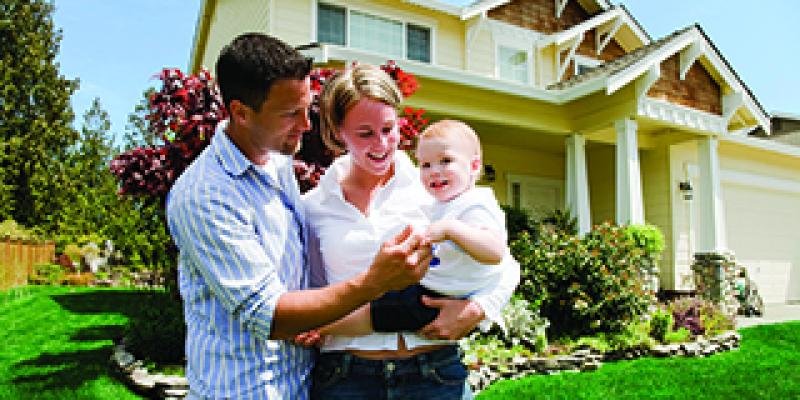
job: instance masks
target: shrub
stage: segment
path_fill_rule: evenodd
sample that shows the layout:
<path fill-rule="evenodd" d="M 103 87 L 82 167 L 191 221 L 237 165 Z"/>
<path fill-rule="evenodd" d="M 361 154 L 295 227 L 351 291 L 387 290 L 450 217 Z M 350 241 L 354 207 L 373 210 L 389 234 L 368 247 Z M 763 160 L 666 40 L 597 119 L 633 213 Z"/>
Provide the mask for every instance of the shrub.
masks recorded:
<path fill-rule="evenodd" d="M 59 264 L 45 263 L 43 264 L 38 264 L 33 266 L 30 281 L 33 283 L 56 285 L 61 284 L 64 280 L 65 271 Z"/>
<path fill-rule="evenodd" d="M 630 225 L 625 227 L 624 231 L 628 239 L 634 242 L 635 245 L 643 249 L 648 254 L 658 259 L 665 246 L 664 237 L 659 228 L 653 225 L 647 224 L 643 225 Z"/>
<path fill-rule="evenodd" d="M 682 327 L 673 331 L 667 332 L 664 338 L 664 343 L 672 344 L 673 343 L 683 343 L 688 342 L 691 338 L 691 332 L 687 329 Z"/>
<path fill-rule="evenodd" d="M 530 235 L 523 232 L 518 240 L 511 243 L 512 253 L 520 263 L 522 270 L 521 282 L 517 290 L 522 297 L 534 303 L 541 303 L 542 316 L 550 320 L 553 335 L 575 336 L 602 332 L 621 332 L 629 324 L 637 320 L 654 300 L 653 294 L 643 289 L 643 279 L 640 268 L 645 252 L 630 240 L 621 228 L 607 223 L 594 228 L 581 239 L 575 236 L 568 219 L 561 213 L 562 218 L 555 223 L 539 225 L 539 240 L 533 240 Z"/>
<path fill-rule="evenodd" d="M 506 227 L 508 234 L 508 239 L 509 243 L 515 240 L 519 239 L 521 233 L 526 232 L 535 238 L 538 233 L 538 224 L 531 215 L 528 210 L 507 205 L 502 205 L 501 207 L 504 211 L 506 222 Z"/>
<path fill-rule="evenodd" d="M 693 335 L 705 335 L 709 336 L 717 334 L 724 331 L 734 329 L 735 323 L 731 317 L 722 312 L 718 305 L 711 301 L 695 297 L 678 298 L 669 305 L 674 319 L 674 329 L 685 328 Z"/>
<path fill-rule="evenodd" d="M 182 303 L 174 301 L 167 292 L 155 291 L 145 296 L 141 306 L 141 314 L 133 317 L 127 326 L 125 338 L 129 349 L 139 359 L 159 363 L 182 364 L 185 356 L 184 342 L 186 334 L 183 314 Z"/>
<path fill-rule="evenodd" d="M 650 336 L 662 343 L 666 341 L 667 334 L 671 332 L 674 322 L 672 313 L 668 310 L 658 307 L 651 317 L 650 322 Z"/>

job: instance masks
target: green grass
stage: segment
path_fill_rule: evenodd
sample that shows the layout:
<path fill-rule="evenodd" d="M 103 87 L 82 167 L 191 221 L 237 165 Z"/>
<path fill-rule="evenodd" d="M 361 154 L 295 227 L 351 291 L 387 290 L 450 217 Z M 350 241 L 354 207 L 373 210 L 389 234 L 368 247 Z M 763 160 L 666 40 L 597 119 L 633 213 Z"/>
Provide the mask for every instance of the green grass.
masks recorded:
<path fill-rule="evenodd" d="M 26 287 L 0 293 L 0 399 L 110 399 L 119 400 L 140 398 L 110 375 L 109 361 L 114 339 L 121 336 L 128 318 L 138 312 L 137 305 L 142 293 L 133 290 L 57 287 Z"/>
<path fill-rule="evenodd" d="M 578 374 L 566 373 L 550 376 L 532 376 L 516 381 L 502 381 L 492 385 L 478 396 L 478 400 L 505 399 L 678 399 L 800 399 L 800 322 L 789 322 L 781 324 L 759 326 L 742 329 L 742 342 L 740 350 L 715 355 L 708 358 L 675 358 L 663 359 L 647 358 L 631 361 L 623 361 L 605 364 L 598 371 Z"/>

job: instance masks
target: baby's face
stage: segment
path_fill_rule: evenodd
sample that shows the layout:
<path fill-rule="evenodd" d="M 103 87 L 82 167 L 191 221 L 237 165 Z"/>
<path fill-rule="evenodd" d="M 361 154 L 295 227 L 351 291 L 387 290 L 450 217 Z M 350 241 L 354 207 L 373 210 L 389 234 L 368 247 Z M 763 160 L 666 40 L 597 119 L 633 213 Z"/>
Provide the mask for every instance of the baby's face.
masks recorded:
<path fill-rule="evenodd" d="M 415 153 L 419 162 L 421 180 L 427 191 L 436 199 L 443 202 L 451 200 L 464 192 L 473 186 L 475 178 L 480 168 L 480 160 L 477 156 L 473 155 L 469 145 L 460 140 L 445 136 L 441 137 L 427 137 L 420 139 Z"/>

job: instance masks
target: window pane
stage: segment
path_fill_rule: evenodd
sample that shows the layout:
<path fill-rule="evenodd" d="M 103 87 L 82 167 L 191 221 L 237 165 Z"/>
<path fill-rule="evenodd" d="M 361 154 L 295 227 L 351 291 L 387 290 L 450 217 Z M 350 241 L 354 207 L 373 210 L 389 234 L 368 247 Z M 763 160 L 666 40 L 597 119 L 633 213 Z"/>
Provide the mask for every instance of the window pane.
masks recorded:
<path fill-rule="evenodd" d="M 383 54 L 397 58 L 403 58 L 403 27 L 402 23 L 370 15 L 355 11 L 351 11 L 350 16 L 350 47 Z"/>
<path fill-rule="evenodd" d="M 345 9 L 340 7 L 333 6 L 325 4 L 319 4 L 317 20 L 317 40 L 322 43 L 328 43 L 340 45 L 345 45 Z"/>
<path fill-rule="evenodd" d="M 501 78 L 524 83 L 528 83 L 528 57 L 526 51 L 499 46 L 498 51 L 499 75 Z"/>
<path fill-rule="evenodd" d="M 409 24 L 407 27 L 407 59 L 425 62 L 430 62 L 431 45 L 430 40 L 430 30 L 427 28 L 417 26 Z"/>

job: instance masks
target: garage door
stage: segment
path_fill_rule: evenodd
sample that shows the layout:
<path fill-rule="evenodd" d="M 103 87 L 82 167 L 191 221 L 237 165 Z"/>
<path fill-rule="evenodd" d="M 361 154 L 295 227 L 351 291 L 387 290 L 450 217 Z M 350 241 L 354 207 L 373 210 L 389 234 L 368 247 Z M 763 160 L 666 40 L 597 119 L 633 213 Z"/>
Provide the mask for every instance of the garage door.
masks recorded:
<path fill-rule="evenodd" d="M 765 302 L 780 303 L 791 301 L 800 301 L 800 193 L 728 182 L 723 184 L 723 193 L 728 245 L 735 253 L 738 263 L 747 267 L 749 274 L 756 283 Z"/>

